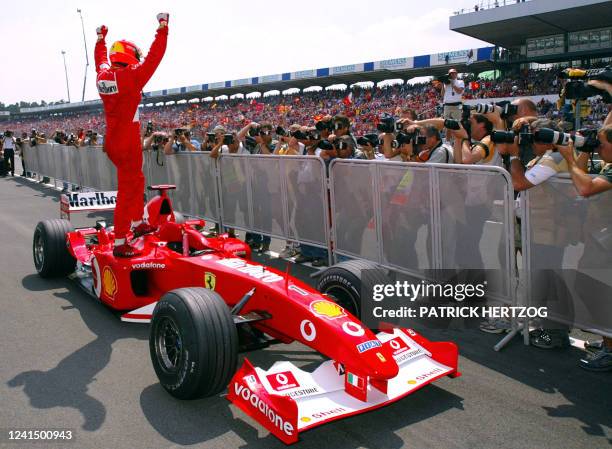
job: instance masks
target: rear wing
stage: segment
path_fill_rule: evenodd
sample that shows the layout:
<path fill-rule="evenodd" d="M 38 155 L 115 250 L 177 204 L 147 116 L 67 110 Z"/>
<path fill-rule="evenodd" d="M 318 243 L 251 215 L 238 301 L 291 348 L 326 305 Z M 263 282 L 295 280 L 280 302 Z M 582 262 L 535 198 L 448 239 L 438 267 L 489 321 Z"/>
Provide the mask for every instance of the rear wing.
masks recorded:
<path fill-rule="evenodd" d="M 117 191 L 100 191 L 98 192 L 70 192 L 61 194 L 60 203 L 60 218 L 66 219 L 70 220 L 70 214 L 77 212 L 87 212 L 105 210 L 115 210 L 117 199 Z"/>

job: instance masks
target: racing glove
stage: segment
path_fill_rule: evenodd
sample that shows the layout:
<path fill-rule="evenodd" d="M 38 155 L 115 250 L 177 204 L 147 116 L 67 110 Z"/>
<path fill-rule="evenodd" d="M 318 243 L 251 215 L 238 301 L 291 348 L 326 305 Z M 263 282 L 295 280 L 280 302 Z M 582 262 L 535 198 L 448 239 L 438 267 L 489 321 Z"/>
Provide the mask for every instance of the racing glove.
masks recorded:
<path fill-rule="evenodd" d="M 157 19 L 160 24 L 160 26 L 166 26 L 168 25 L 169 17 L 169 13 L 160 13 L 158 14 L 157 15 Z"/>
<path fill-rule="evenodd" d="M 104 24 L 96 29 L 97 37 L 98 35 L 98 40 L 105 39 L 106 35 L 107 35 L 108 29 Z"/>

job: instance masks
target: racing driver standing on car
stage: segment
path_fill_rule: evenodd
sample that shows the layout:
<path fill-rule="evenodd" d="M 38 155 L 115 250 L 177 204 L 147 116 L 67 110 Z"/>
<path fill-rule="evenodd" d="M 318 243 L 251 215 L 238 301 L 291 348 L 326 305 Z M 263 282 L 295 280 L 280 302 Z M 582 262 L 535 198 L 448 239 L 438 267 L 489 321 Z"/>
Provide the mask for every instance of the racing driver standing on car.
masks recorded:
<path fill-rule="evenodd" d="M 95 59 L 97 75 L 97 88 L 103 103 L 106 121 L 105 151 L 117 169 L 118 185 L 118 194 L 114 217 L 114 226 L 115 238 L 113 254 L 117 257 L 131 257 L 141 254 L 140 250 L 131 245 L 126 239 L 132 226 L 134 238 L 156 230 L 143 219 L 144 209 L 144 190 L 143 159 L 138 109 L 142 90 L 157 68 L 165 52 L 167 42 L 169 13 L 159 13 L 157 17 L 159 24 L 155 38 L 144 61 L 140 49 L 132 42 L 121 40 L 111 45 L 108 63 L 105 39 L 108 29 L 103 25 L 97 29 L 98 39 L 95 48 Z"/>

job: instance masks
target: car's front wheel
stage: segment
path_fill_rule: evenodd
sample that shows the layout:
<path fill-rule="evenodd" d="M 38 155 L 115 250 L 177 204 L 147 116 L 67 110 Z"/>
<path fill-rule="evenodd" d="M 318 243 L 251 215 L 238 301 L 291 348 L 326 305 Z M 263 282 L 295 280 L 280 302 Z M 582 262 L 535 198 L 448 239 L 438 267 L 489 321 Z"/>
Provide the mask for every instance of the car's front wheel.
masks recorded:
<path fill-rule="evenodd" d="M 35 267 L 39 275 L 44 278 L 63 276 L 72 273 L 75 269 L 75 260 L 68 250 L 66 237 L 67 233 L 75 231 L 72 225 L 68 220 L 60 219 L 52 219 L 39 222 L 35 229 L 33 239 L 33 258 Z"/>
<path fill-rule="evenodd" d="M 214 395 L 225 389 L 236 370 L 238 354 L 238 339 L 237 330 L 228 307 L 219 294 L 207 289 L 194 287 L 177 289 L 166 293 L 156 305 L 151 322 L 150 345 L 150 353 L 154 369 L 162 386 L 173 396 L 182 399 L 194 399 Z"/>

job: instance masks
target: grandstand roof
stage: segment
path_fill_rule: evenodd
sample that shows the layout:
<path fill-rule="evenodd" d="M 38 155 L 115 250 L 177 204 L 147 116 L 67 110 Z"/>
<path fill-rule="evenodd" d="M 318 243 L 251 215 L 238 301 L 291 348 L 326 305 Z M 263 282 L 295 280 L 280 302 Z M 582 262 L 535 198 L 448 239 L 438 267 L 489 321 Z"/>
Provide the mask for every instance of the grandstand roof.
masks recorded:
<path fill-rule="evenodd" d="M 427 55 L 407 56 L 385 60 L 306 70 L 232 80 L 166 89 L 144 93 L 143 103 L 164 102 L 195 98 L 203 98 L 211 96 L 231 95 L 239 93 L 262 92 L 295 88 L 304 88 L 318 85 L 324 87 L 336 84 L 352 84 L 365 81 L 377 82 L 395 78 L 410 79 L 415 77 L 436 75 L 446 73 L 450 67 L 467 71 L 467 63 L 470 62 L 469 71 L 483 71 L 493 68 L 493 47 L 482 47 Z M 101 100 L 92 100 L 88 101 L 43 107 L 21 108 L 20 112 L 24 114 L 33 113 L 70 111 L 100 107 Z"/>
<path fill-rule="evenodd" d="M 506 48 L 513 48 L 524 43 L 525 39 L 610 26 L 612 22 L 612 1 L 608 0 L 536 0 L 524 2 L 514 2 L 498 0 L 501 6 L 483 10 L 466 12 L 450 17 L 450 29 L 463 34 Z"/>

